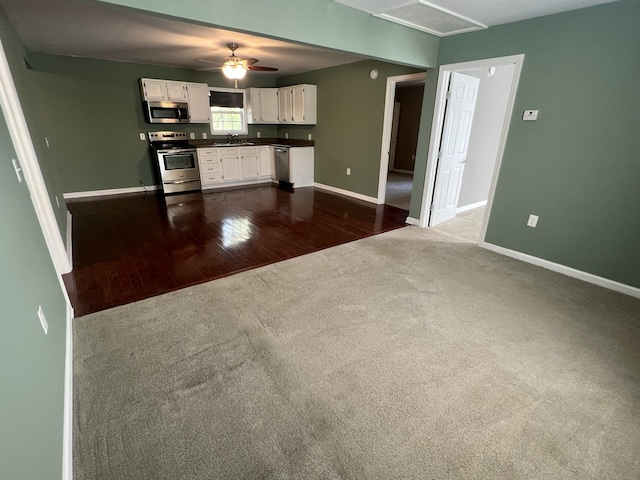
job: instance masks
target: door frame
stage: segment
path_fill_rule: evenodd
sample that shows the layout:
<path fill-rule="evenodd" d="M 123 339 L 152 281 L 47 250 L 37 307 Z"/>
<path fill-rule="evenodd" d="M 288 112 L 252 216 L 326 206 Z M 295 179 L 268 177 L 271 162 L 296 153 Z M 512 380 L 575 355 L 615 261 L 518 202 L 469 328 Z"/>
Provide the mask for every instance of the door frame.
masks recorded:
<path fill-rule="evenodd" d="M 412 81 L 424 81 L 427 75 L 427 71 L 417 73 L 387 77 L 385 102 L 381 148 L 379 179 L 377 200 L 377 204 L 384 204 L 386 195 L 386 191 L 389 160 L 389 154 L 395 97 L 396 88 L 397 84 Z"/>
<path fill-rule="evenodd" d="M 429 216 L 433 200 L 437 165 L 437 159 L 444 123 L 444 118 L 446 102 L 446 96 L 451 74 L 455 72 L 461 73 L 496 66 L 515 65 L 505 116 L 502 127 L 499 145 L 484 216 L 481 229 L 479 244 L 484 241 L 485 236 L 501 165 L 512 116 L 523 63 L 525 55 L 519 54 L 510 56 L 491 58 L 440 66 L 435 99 L 434 113 L 432 123 L 420 215 L 418 225 L 424 228 L 428 227 Z"/>

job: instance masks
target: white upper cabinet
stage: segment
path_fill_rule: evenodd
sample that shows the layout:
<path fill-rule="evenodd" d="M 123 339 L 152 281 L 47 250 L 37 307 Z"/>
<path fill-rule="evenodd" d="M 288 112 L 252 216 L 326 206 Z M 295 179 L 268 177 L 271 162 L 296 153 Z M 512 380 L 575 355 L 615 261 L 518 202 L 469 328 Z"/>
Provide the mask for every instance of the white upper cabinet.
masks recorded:
<path fill-rule="evenodd" d="M 182 102 L 188 102 L 186 87 L 186 82 L 182 82 L 166 81 L 167 98 L 169 101 Z"/>
<path fill-rule="evenodd" d="M 142 97 L 144 101 L 162 101 L 181 102 L 188 103 L 189 115 L 189 123 L 210 123 L 211 117 L 209 102 L 209 89 L 208 84 L 183 82 L 157 79 L 140 78 Z"/>
<path fill-rule="evenodd" d="M 315 85 L 303 84 L 286 87 L 282 87 L 278 89 L 279 123 L 302 124 L 313 125 L 317 123 L 317 88 Z"/>
<path fill-rule="evenodd" d="M 189 119 L 190 123 L 210 123 L 211 119 L 211 110 L 209 102 L 209 88 L 207 84 L 193 83 L 186 83 L 187 100 L 189 105 Z"/>
<path fill-rule="evenodd" d="M 278 123 L 278 104 L 277 97 L 278 89 L 274 88 L 249 88 L 249 95 L 250 100 L 249 105 L 250 109 L 249 116 L 249 123 L 256 124 L 274 124 Z"/>
<path fill-rule="evenodd" d="M 141 78 L 141 88 L 142 96 L 144 101 L 163 101 L 168 100 L 167 91 L 167 82 L 163 80 L 149 79 Z"/>

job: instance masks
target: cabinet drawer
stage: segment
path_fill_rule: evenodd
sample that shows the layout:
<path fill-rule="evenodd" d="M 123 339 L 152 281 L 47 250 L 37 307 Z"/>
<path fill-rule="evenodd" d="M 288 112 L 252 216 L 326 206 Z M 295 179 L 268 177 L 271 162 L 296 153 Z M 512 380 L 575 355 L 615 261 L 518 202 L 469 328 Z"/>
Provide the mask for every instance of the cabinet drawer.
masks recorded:
<path fill-rule="evenodd" d="M 214 163 L 210 163 L 200 164 L 200 173 L 205 174 L 217 172 L 221 172 L 221 166 L 219 161 L 218 161 Z"/>
<path fill-rule="evenodd" d="M 216 156 L 219 154 L 218 153 L 217 149 L 213 148 L 197 148 L 198 156 Z"/>
<path fill-rule="evenodd" d="M 240 150 L 240 156 L 244 157 L 247 156 L 257 156 L 258 152 L 258 147 L 242 147 Z"/>
<path fill-rule="evenodd" d="M 200 165 L 208 165 L 216 163 L 219 163 L 219 157 L 217 156 L 206 156 L 198 155 L 198 160 Z"/>
<path fill-rule="evenodd" d="M 202 184 L 215 183 L 217 183 L 222 182 L 223 178 L 222 177 L 222 172 L 218 172 L 216 173 L 212 173 L 202 174 L 201 176 L 201 180 Z"/>
<path fill-rule="evenodd" d="M 221 147 L 220 152 L 220 156 L 222 157 L 227 156 L 225 157 L 232 156 L 238 156 L 239 150 L 239 148 L 233 147 L 234 148 L 228 147 Z"/>

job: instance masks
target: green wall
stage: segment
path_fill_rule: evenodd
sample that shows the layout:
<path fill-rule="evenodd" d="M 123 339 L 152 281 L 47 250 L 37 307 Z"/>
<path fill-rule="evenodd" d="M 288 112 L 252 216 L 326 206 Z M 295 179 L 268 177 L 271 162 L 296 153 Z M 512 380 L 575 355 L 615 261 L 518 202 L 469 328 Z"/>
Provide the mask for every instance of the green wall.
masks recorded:
<path fill-rule="evenodd" d="M 63 198 L 63 190 L 55 167 L 56 161 L 55 153 L 46 145 L 45 138 L 46 134 L 39 115 L 38 86 L 33 84 L 34 79 L 25 63 L 28 54 L 21 40 L 7 19 L 4 11 L 0 8 L 0 36 L 20 102 L 28 127 L 36 154 L 38 159 L 49 197 L 63 241 L 66 241 L 66 205 Z M 60 205 L 59 208 L 56 202 L 56 196 Z"/>
<path fill-rule="evenodd" d="M 640 134 L 640 96 L 638 92 L 640 37 L 640 1 L 623 1 L 491 28 L 485 31 L 442 38 L 437 62 L 445 64 L 524 53 L 524 64 L 486 238 L 487 242 L 640 288 L 640 217 L 637 212 L 640 201 Z M 540 116 L 537 122 L 522 122 L 521 117 L 524 109 L 540 109 Z M 529 213 L 541 216 L 536 229 L 526 227 Z M 429 96 L 433 97 L 436 87 L 432 84 Z M 412 203 L 412 214 L 418 212 Z"/>
<path fill-rule="evenodd" d="M 192 132 L 200 139 L 205 132 L 211 138 L 209 126 L 205 124 L 181 125 L 152 125 L 145 122 L 138 79 L 143 77 L 207 83 L 211 86 L 231 87 L 229 80 L 217 73 L 80 58 L 34 53 L 30 53 L 30 61 L 33 68 L 31 73 L 37 92 L 38 113 L 55 156 L 55 166 L 65 193 L 132 187 L 138 187 L 141 180 L 145 185 L 155 185 L 159 183 L 147 141 L 140 141 L 139 133 L 163 129 Z M 251 77 L 251 86 L 274 86 L 275 79 L 257 74 Z M 250 130 L 250 136 L 258 129 L 264 138 L 276 135 L 276 127 L 263 126 Z"/>
<path fill-rule="evenodd" d="M 0 325 L 0 478 L 15 480 L 49 480 L 61 477 L 62 461 L 63 399 L 65 340 L 65 301 L 25 183 L 19 183 L 10 160 L 16 157 L 4 118 L 0 115 L 0 217 L 4 226 L 0 230 L 0 304 L 2 308 Z M 39 304 L 43 307 L 49 326 L 49 332 L 45 336 L 37 315 Z"/>
<path fill-rule="evenodd" d="M 289 126 L 279 126 L 278 130 L 280 138 L 287 132 L 290 138 L 306 139 L 309 132 L 315 142 L 315 181 L 321 183 L 372 197 L 377 197 L 383 122 L 387 77 L 419 72 L 418 69 L 372 60 L 368 60 L 287 77 L 278 78 L 278 86 L 307 83 L 317 85 L 318 123 L 315 127 Z M 370 80 L 369 71 L 374 68 L 380 72 L 376 80 Z M 351 168 L 351 176 L 346 175 L 346 168 Z"/>

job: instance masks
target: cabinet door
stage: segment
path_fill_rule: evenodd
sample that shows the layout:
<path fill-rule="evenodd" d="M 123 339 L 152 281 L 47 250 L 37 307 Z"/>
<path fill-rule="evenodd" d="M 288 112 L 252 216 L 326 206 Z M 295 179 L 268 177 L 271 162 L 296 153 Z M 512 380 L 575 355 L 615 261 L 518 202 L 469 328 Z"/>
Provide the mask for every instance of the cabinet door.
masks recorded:
<path fill-rule="evenodd" d="M 260 90 L 260 94 L 261 122 L 273 124 L 278 123 L 278 89 L 272 88 L 265 88 Z"/>
<path fill-rule="evenodd" d="M 162 80 L 146 79 L 141 79 L 143 95 L 144 101 L 162 101 L 167 100 L 167 95 L 166 82 Z"/>
<path fill-rule="evenodd" d="M 242 179 L 252 179 L 258 177 L 258 157 L 256 153 L 247 153 L 241 154 L 240 161 L 241 171 L 242 175 Z"/>
<path fill-rule="evenodd" d="M 305 98 L 304 85 L 296 85 L 291 88 L 292 93 L 291 94 L 292 101 L 291 112 L 292 122 L 297 123 L 304 123 L 305 113 Z"/>
<path fill-rule="evenodd" d="M 292 102 L 291 97 L 292 93 L 290 87 L 287 87 L 278 89 L 278 123 L 291 123 L 292 115 Z"/>
<path fill-rule="evenodd" d="M 241 174 L 239 157 L 236 155 L 224 155 L 224 153 L 221 157 L 222 173 L 224 181 L 232 181 L 241 179 Z"/>
<path fill-rule="evenodd" d="M 268 146 L 262 146 L 258 148 L 258 177 L 273 177 L 272 166 L 273 162 L 271 157 L 273 153 L 273 149 Z"/>
<path fill-rule="evenodd" d="M 260 93 L 261 89 L 257 88 L 249 88 L 249 106 L 250 110 L 248 118 L 250 124 L 256 124 L 261 123 L 261 97 Z"/>
<path fill-rule="evenodd" d="M 189 83 L 185 85 L 188 97 L 190 123 L 210 123 L 211 117 L 211 111 L 209 103 L 209 89 L 207 84 Z"/>
<path fill-rule="evenodd" d="M 186 89 L 186 84 L 183 82 L 166 82 L 166 86 L 167 96 L 168 100 L 183 102 L 187 102 L 188 101 Z"/>

